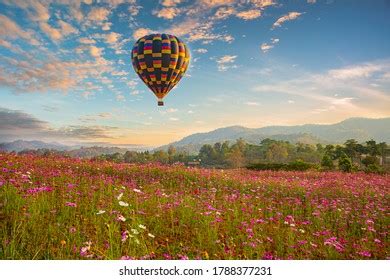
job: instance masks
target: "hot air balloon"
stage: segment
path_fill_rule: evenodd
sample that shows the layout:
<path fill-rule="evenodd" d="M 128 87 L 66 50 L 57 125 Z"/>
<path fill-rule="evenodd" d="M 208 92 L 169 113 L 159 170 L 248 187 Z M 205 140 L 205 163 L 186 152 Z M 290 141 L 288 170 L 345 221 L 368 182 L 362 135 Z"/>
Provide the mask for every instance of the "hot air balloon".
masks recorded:
<path fill-rule="evenodd" d="M 187 46 L 180 39 L 175 36 L 166 34 L 150 34 L 139 39 L 135 44 L 132 50 L 132 62 L 134 70 L 143 81 L 155 95 L 158 99 L 158 106 L 164 106 L 163 99 L 169 92 L 182 78 L 188 67 L 190 59 L 190 54 Z"/>

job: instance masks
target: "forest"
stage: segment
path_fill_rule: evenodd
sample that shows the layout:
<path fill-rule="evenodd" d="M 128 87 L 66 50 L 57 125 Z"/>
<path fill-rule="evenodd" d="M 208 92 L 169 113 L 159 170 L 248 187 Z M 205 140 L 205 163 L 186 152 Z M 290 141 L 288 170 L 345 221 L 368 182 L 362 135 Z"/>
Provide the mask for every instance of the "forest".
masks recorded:
<path fill-rule="evenodd" d="M 350 139 L 341 145 L 327 144 L 329 145 L 318 144 L 314 145 L 276 140 L 267 138 L 262 140 L 259 144 L 251 144 L 239 139 L 232 143 L 226 141 L 222 143 L 218 142 L 212 145 L 208 144 L 203 145 L 197 155 L 191 155 L 187 152 L 177 151 L 174 146 L 169 146 L 167 150 L 159 150 L 138 152 L 134 151 L 118 152 L 94 156 L 92 160 L 105 160 L 120 163 L 141 163 L 158 162 L 164 164 L 174 164 L 181 163 L 187 165 L 209 168 L 240 168 L 244 167 L 257 170 L 303 170 L 314 169 L 321 170 L 362 171 L 382 173 L 390 170 L 390 157 L 389 146 L 384 142 L 378 143 L 373 139 L 360 144 L 355 139 Z M 70 151 L 57 151 L 40 149 L 34 152 L 30 151 L 23 151 L 19 153 L 35 153 L 43 155 L 57 153 L 63 156 L 76 157 Z"/>

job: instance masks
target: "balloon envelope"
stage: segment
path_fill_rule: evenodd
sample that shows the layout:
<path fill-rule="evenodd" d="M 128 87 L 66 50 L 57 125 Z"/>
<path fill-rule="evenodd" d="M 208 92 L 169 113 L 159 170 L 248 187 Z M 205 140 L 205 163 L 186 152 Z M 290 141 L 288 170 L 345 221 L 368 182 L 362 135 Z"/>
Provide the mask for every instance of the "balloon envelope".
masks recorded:
<path fill-rule="evenodd" d="M 180 39 L 175 36 L 167 34 L 150 34 L 139 39 L 135 44 L 132 50 L 132 62 L 134 69 L 138 75 L 156 96 L 158 99 L 158 105 L 163 105 L 162 100 L 169 92 L 182 78 L 188 67 L 190 59 L 190 54 L 187 46 Z"/>

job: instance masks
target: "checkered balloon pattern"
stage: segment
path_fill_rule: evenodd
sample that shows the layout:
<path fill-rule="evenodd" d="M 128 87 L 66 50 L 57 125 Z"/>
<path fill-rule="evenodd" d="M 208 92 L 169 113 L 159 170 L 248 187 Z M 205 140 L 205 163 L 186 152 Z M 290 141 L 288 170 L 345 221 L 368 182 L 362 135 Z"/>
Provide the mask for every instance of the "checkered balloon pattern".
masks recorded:
<path fill-rule="evenodd" d="M 166 34 L 151 34 L 140 38 L 135 44 L 132 50 L 132 62 L 134 69 L 138 75 L 157 97 L 161 101 L 169 92 L 182 78 L 188 67 L 190 59 L 190 54 L 187 46 L 180 39 L 175 36 Z"/>

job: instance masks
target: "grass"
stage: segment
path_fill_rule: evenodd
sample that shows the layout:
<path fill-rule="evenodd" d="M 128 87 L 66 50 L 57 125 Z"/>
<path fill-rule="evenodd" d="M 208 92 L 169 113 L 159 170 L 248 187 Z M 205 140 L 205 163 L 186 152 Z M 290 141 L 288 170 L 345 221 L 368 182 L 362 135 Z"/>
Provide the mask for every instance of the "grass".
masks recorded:
<path fill-rule="evenodd" d="M 158 164 L 135 165 L 51 157 L 23 156 L 3 153 L 0 158 L 0 259 L 337 259 L 389 259 L 389 202 L 390 176 L 363 173 L 262 171 L 234 170 L 214 170 L 187 168 L 180 165 L 166 166 Z"/>

